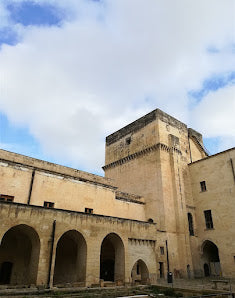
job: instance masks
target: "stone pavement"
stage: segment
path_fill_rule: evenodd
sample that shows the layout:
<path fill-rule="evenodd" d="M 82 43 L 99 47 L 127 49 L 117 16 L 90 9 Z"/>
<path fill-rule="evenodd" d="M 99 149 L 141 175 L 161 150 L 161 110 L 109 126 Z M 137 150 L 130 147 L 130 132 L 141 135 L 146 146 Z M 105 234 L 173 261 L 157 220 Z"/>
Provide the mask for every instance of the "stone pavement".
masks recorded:
<path fill-rule="evenodd" d="M 229 290 L 230 291 L 235 292 L 235 280 L 228 279 L 224 278 L 223 279 L 215 278 L 209 277 L 211 278 L 193 279 L 173 279 L 173 288 L 191 289 L 200 290 L 214 290 L 214 284 L 213 280 L 219 280 L 224 281 L 222 280 L 229 281 L 227 285 L 221 282 L 217 282 L 217 290 L 223 291 L 224 290 L 225 292 Z M 161 286 L 172 287 L 172 285 L 167 283 L 167 281 L 162 279 L 157 280 L 157 285 Z"/>

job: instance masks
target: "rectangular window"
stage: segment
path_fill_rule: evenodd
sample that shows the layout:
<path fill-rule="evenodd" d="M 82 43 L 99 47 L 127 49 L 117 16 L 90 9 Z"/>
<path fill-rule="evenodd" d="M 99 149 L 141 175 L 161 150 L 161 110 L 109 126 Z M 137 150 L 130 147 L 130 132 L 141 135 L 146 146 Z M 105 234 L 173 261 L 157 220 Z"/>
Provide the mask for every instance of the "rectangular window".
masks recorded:
<path fill-rule="evenodd" d="M 206 190 L 206 182 L 205 181 L 201 181 L 200 184 L 201 188 L 201 192 L 205 192 Z"/>
<path fill-rule="evenodd" d="M 85 213 L 92 214 L 93 214 L 93 209 L 89 208 L 85 208 Z"/>
<path fill-rule="evenodd" d="M 164 247 L 160 247 L 160 254 L 163 255 L 164 255 Z"/>
<path fill-rule="evenodd" d="M 0 194 L 0 201 L 2 201 L 13 202 L 14 200 L 14 196 L 4 195 L 5 194 Z"/>
<path fill-rule="evenodd" d="M 204 212 L 206 227 L 208 229 L 213 229 L 213 222 L 212 217 L 211 210 L 205 210 Z"/>
<path fill-rule="evenodd" d="M 54 208 L 54 202 L 52 202 L 44 201 L 44 207 L 50 208 Z"/>
<path fill-rule="evenodd" d="M 130 137 L 126 138 L 125 142 L 126 140 L 126 145 L 130 145 L 131 141 L 131 137 Z"/>

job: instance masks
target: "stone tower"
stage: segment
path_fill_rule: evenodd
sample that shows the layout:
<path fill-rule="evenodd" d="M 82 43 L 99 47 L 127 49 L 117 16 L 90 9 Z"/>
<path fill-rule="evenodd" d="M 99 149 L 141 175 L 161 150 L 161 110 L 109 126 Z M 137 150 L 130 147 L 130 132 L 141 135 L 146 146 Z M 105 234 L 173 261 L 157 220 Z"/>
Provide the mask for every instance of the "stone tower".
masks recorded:
<path fill-rule="evenodd" d="M 146 203 L 146 215 L 149 220 L 157 223 L 157 232 L 160 232 L 165 243 L 168 243 L 169 251 L 169 259 L 170 271 L 176 270 L 184 277 L 187 273 L 187 268 L 192 268 L 191 246 L 198 245 L 195 243 L 190 243 L 188 225 L 188 219 L 187 214 L 190 212 L 194 218 L 194 207 L 190 182 L 188 164 L 193 161 L 198 160 L 206 156 L 202 141 L 202 135 L 191 129 L 188 129 L 185 124 L 170 116 L 158 109 L 157 109 L 110 135 L 106 139 L 106 154 L 104 170 L 106 177 L 114 179 L 116 184 L 122 191 L 140 195 L 145 197 Z"/>

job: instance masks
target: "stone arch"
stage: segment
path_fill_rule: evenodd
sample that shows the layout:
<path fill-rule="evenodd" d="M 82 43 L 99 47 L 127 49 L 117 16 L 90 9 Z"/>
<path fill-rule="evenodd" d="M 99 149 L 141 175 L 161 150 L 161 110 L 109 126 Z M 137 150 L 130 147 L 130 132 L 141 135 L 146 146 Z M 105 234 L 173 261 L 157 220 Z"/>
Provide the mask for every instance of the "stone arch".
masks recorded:
<path fill-rule="evenodd" d="M 125 278 L 125 252 L 124 245 L 122 239 L 118 235 L 114 233 L 109 233 L 103 240 L 101 245 L 100 258 L 100 279 L 107 281 L 124 282 Z"/>
<path fill-rule="evenodd" d="M 149 271 L 147 266 L 145 262 L 141 259 L 140 259 L 136 261 L 132 268 L 131 274 L 132 282 L 135 283 L 145 284 L 149 283 Z"/>
<path fill-rule="evenodd" d="M 201 251 L 202 249 L 202 255 L 203 271 L 205 276 L 211 276 L 209 275 L 219 276 L 222 274 L 221 270 L 220 261 L 219 252 L 218 248 L 216 244 L 209 240 L 205 240 L 202 244 Z"/>
<path fill-rule="evenodd" d="M 40 239 L 35 229 L 29 226 L 24 224 L 20 224 L 12 227 L 5 233 L 2 239 L 0 247 L 0 283 L 4 284 L 25 285 L 36 284 L 38 268 L 39 257 L 40 249 Z"/>
<path fill-rule="evenodd" d="M 78 283 L 84 283 L 86 278 L 86 270 L 87 250 L 87 246 L 86 241 L 82 234 L 76 230 L 69 230 L 63 234 L 60 238 L 57 243 L 56 251 L 55 264 L 54 271 L 53 284 Z"/>

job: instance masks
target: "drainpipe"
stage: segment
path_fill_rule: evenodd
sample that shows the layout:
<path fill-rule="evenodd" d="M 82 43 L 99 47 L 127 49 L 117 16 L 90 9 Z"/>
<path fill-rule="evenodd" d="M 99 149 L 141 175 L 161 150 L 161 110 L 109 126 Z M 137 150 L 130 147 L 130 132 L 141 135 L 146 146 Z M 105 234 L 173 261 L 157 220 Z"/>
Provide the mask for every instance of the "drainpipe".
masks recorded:
<path fill-rule="evenodd" d="M 167 260 L 167 272 L 169 272 L 170 271 L 169 266 L 169 258 L 168 247 L 168 243 L 166 239 L 166 246 Z"/>
<path fill-rule="evenodd" d="M 33 186 L 35 174 L 35 170 L 33 170 L 32 173 L 30 185 L 29 190 L 28 199 L 27 204 L 30 205 L 31 198 Z"/>
<path fill-rule="evenodd" d="M 232 158 L 230 158 L 230 162 L 231 164 L 232 170 L 234 181 L 235 183 L 235 172 Z"/>
<path fill-rule="evenodd" d="M 52 228 L 51 241 L 51 247 L 50 254 L 49 265 L 48 276 L 47 287 L 50 288 L 50 279 L 51 275 L 52 263 L 53 255 L 54 243 L 55 235 L 56 223 L 56 219 L 55 221 L 54 219 Z"/>

